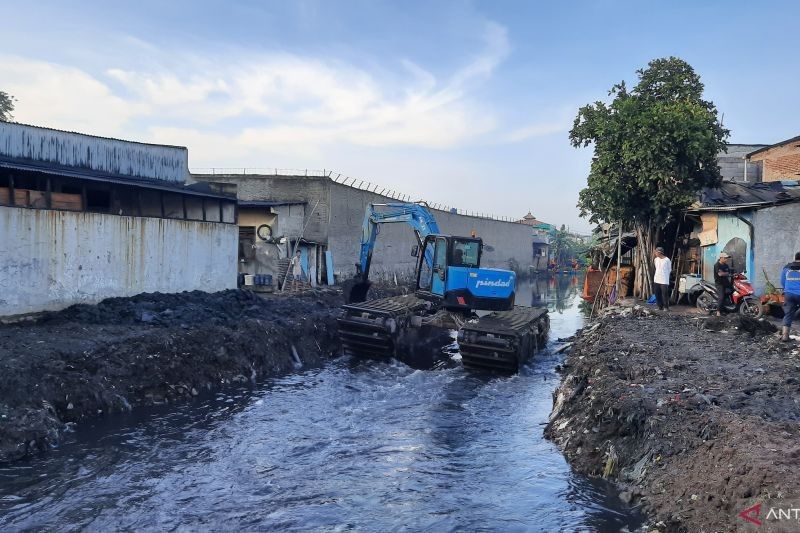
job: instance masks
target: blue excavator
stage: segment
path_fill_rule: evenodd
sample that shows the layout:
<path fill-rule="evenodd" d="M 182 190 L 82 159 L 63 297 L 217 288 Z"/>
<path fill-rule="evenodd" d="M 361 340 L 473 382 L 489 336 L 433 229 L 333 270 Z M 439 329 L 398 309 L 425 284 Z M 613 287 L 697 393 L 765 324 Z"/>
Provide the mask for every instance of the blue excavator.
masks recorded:
<path fill-rule="evenodd" d="M 419 347 L 443 331 L 456 330 L 462 362 L 465 366 L 515 372 L 544 342 L 549 323 L 546 309 L 515 306 L 516 275 L 513 271 L 480 267 L 484 246 L 481 238 L 442 235 L 435 219 L 423 203 L 399 203 L 371 204 L 367 207 L 363 223 L 359 257 L 354 278 L 345 284 L 346 303 L 343 317 L 339 319 L 341 343 L 346 354 L 362 357 L 393 357 L 414 365 L 419 364 Z M 414 294 L 371 300 L 366 299 L 370 285 L 369 275 L 373 252 L 382 224 L 403 223 L 411 227 L 418 242 L 411 254 L 417 258 L 415 275 L 416 283 Z"/>

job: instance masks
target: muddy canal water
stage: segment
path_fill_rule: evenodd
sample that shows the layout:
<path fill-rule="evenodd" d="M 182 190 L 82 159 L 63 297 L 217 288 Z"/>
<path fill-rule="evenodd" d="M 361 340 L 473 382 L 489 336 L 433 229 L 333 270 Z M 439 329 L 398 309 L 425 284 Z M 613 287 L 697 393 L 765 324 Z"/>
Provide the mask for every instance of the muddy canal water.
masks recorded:
<path fill-rule="evenodd" d="M 49 455 L 0 468 L 0 530 L 18 529 L 165 530 L 232 530 L 303 529 L 383 531 L 401 529 L 531 531 L 636 529 L 642 518 L 622 505 L 611 486 L 573 474 L 554 445 L 541 437 L 559 378 L 554 369 L 560 358 L 546 351 L 518 376 L 502 377 L 470 373 L 458 367 L 421 371 L 398 364 L 336 360 L 326 366 L 186 403 L 155 408 L 82 425 Z M 521 288 L 516 302 L 550 306 L 552 340 L 572 334 L 582 323 L 578 294 L 579 280 L 566 276 L 535 281 Z"/>

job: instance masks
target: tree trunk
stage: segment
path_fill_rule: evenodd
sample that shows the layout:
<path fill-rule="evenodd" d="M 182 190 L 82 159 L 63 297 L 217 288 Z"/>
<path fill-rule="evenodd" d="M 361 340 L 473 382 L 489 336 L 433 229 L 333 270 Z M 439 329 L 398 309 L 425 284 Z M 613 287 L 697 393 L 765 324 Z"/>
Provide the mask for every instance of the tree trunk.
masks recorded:
<path fill-rule="evenodd" d="M 634 291 L 634 296 L 646 300 L 653 294 L 653 265 L 652 261 L 655 244 L 654 228 L 649 220 L 646 224 L 642 222 L 637 222 L 635 227 L 637 239 L 636 258 L 635 263 L 636 271 Z"/>

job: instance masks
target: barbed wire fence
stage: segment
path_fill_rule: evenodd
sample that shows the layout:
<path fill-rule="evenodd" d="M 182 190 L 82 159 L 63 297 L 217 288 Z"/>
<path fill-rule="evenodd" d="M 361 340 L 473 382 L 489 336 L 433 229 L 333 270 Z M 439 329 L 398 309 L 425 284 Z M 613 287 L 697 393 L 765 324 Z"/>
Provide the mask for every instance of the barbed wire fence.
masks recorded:
<path fill-rule="evenodd" d="M 409 202 L 424 201 L 430 208 L 455 214 L 490 220 L 517 223 L 520 219 L 511 217 L 462 209 L 444 204 L 428 202 L 421 198 L 404 193 L 398 190 L 372 183 L 368 180 L 351 177 L 329 170 L 249 167 L 206 167 L 190 169 L 193 174 L 218 175 L 241 175 L 264 176 L 293 177 L 327 177 L 336 183 L 382 196 L 399 201 Z"/>

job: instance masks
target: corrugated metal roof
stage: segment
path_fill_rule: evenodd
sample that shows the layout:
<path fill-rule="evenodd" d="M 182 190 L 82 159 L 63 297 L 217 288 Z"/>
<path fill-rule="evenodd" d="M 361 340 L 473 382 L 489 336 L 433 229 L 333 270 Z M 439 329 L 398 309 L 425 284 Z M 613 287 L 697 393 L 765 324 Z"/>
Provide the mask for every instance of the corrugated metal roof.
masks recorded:
<path fill-rule="evenodd" d="M 105 136 L 101 136 L 68 130 L 64 130 L 56 128 L 40 126 L 36 125 L 17 122 L 7 122 L 3 124 L 7 124 L 21 126 L 28 128 L 33 128 L 39 130 L 71 134 L 97 139 L 117 141 L 126 143 L 137 144 L 145 146 L 176 148 L 187 150 L 184 146 L 156 143 L 150 143 L 139 141 L 135 141 Z"/>
<path fill-rule="evenodd" d="M 781 203 L 800 201 L 800 186 L 795 182 L 778 182 L 764 182 L 752 184 L 746 184 L 730 182 L 724 182 L 719 188 L 703 190 L 700 196 L 700 200 L 691 207 L 690 211 L 732 210 L 744 208 L 751 208 L 755 209 Z"/>
<path fill-rule="evenodd" d="M 181 147 L 147 144 L 63 131 L 22 124 L 0 122 L 0 156 L 12 159 L 17 159 L 78 169 L 91 170 L 111 175 L 179 182 L 184 182 L 189 175 L 188 168 L 188 149 Z"/>
<path fill-rule="evenodd" d="M 83 179 L 96 182 L 112 183 L 144 188 L 160 190 L 198 196 L 210 197 L 234 201 L 236 196 L 215 192 L 206 184 L 198 184 L 186 185 L 182 183 L 153 179 L 138 179 L 131 177 L 123 177 L 99 173 L 95 171 L 65 167 L 44 163 L 6 159 L 0 156 L 0 167 L 26 171 L 39 172 L 52 175 Z"/>

